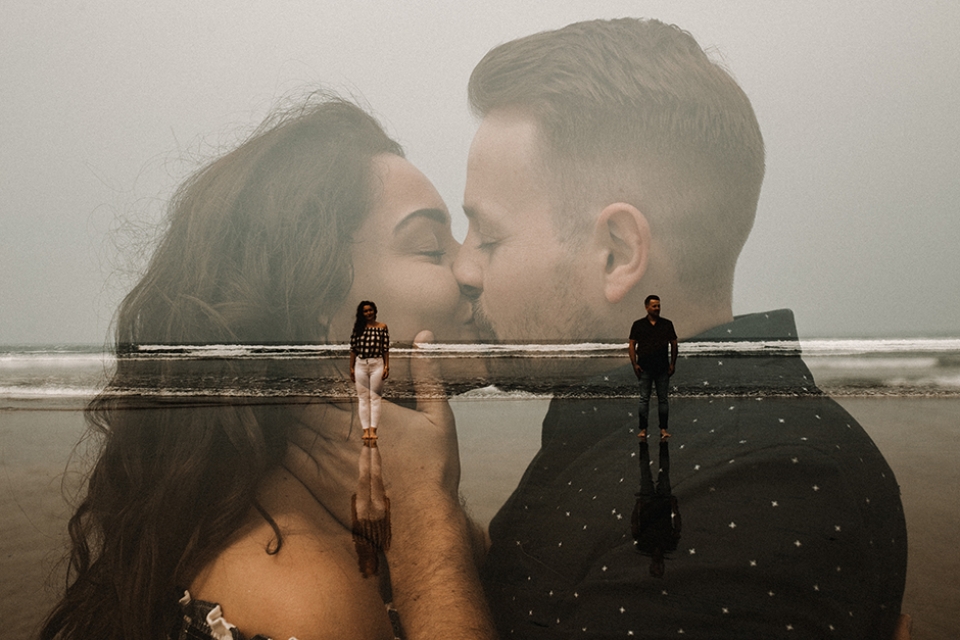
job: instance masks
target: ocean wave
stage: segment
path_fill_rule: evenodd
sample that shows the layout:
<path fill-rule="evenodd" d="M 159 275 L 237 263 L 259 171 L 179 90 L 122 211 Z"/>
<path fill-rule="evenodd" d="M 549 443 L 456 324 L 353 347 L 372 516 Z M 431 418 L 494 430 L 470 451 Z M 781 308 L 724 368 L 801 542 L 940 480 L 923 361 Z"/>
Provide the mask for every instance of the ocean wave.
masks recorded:
<path fill-rule="evenodd" d="M 0 386 L 0 399 L 64 398 L 92 398 L 101 391 L 103 387 L 85 386 L 73 386 L 59 385 L 57 386 Z"/>
<path fill-rule="evenodd" d="M 0 354 L 0 371 L 9 370 L 45 368 L 108 368 L 114 366 L 115 360 L 113 355 L 105 353 L 44 353 L 40 354 L 31 353 L 27 354 Z"/>
<path fill-rule="evenodd" d="M 680 343 L 680 354 L 694 356 L 733 353 L 775 355 L 796 353 L 798 346 L 804 356 L 852 356 L 914 354 L 960 354 L 960 338 L 823 339 L 793 340 L 686 341 Z M 391 348 L 394 352 L 408 354 L 415 353 L 444 356 L 493 357 L 500 355 L 539 354 L 562 357 L 568 355 L 583 357 L 616 355 L 627 350 L 626 342 L 595 342 L 566 343 L 426 343 L 414 345 L 410 343 L 394 343 Z M 345 356 L 350 348 L 347 344 L 207 344 L 185 345 L 145 344 L 136 346 L 122 356 L 221 358 L 254 357 L 282 358 L 291 357 Z M 73 346 L 0 347 L 0 365 L 40 362 L 69 364 L 83 362 L 111 362 L 113 357 L 112 351 L 90 345 Z"/>
<path fill-rule="evenodd" d="M 347 357 L 348 345 L 218 345 L 142 345 L 134 353 L 118 356 L 143 359 L 145 363 L 170 359 L 188 361 L 175 367 L 177 378 L 158 381 L 163 388 L 149 387 L 146 380 L 138 380 L 137 386 L 117 391 L 124 395 L 203 397 L 214 396 L 283 397 L 300 395 L 346 398 L 353 391 L 343 372 L 317 378 L 313 359 L 343 360 Z M 960 339 L 916 339 L 800 340 L 802 355 L 820 388 L 827 393 L 845 395 L 960 395 Z M 448 380 L 450 393 L 462 393 L 464 398 L 545 398 L 555 394 L 630 395 L 636 389 L 601 389 L 581 384 L 576 359 L 602 358 L 610 361 L 591 364 L 593 372 L 626 363 L 626 344 L 593 342 L 564 344 L 452 344 L 396 345 L 391 352 L 402 358 L 415 355 L 444 359 L 506 358 L 557 359 L 566 378 L 505 379 L 521 370 L 508 361 L 496 377 L 470 373 L 457 380 Z M 76 347 L 48 346 L 39 348 L 0 347 L 0 398 L 90 398 L 102 389 L 116 363 L 115 355 L 89 346 Z M 680 368 L 687 366 L 682 360 L 721 355 L 731 357 L 797 356 L 797 341 L 682 342 Z M 256 361 L 253 367 L 233 367 L 230 361 L 249 361 Z M 462 370 L 451 366 L 451 371 L 472 371 L 467 363 Z M 198 367 L 190 366 L 190 359 L 197 360 Z M 155 371 L 148 365 L 143 372 Z"/>
<path fill-rule="evenodd" d="M 798 354 L 821 357 L 914 354 L 960 354 L 960 339 L 948 338 L 923 338 L 919 339 L 830 339 L 787 340 L 689 341 L 680 343 L 680 354 L 686 356 L 704 356 L 733 354 L 754 355 L 791 355 Z M 627 352 L 627 344 L 619 342 L 578 342 L 574 343 L 436 343 L 411 344 L 397 343 L 391 346 L 391 351 L 400 354 L 421 354 L 442 357 L 498 357 L 503 356 L 560 357 L 607 357 Z M 345 356 L 350 348 L 345 344 L 305 345 L 139 345 L 135 354 L 171 357 L 271 357 L 275 358 Z"/>
<path fill-rule="evenodd" d="M 537 393 L 521 390 L 503 390 L 494 385 L 489 385 L 484 387 L 469 390 L 459 394 L 455 397 L 467 399 L 494 399 L 498 398 L 505 399 L 550 399 L 554 394 L 546 393 Z"/>
<path fill-rule="evenodd" d="M 887 370 L 892 369 L 901 370 L 908 369 L 912 370 L 936 368 L 939 364 L 939 358 L 930 356 L 916 357 L 872 357 L 826 356 L 822 355 L 812 356 L 804 355 L 804 361 L 812 368 L 862 370 Z"/>
<path fill-rule="evenodd" d="M 800 339 L 803 356 L 814 355 L 833 356 L 856 355 L 902 354 L 919 353 L 960 353 L 960 339 L 954 338 L 916 338 L 912 339 Z"/>

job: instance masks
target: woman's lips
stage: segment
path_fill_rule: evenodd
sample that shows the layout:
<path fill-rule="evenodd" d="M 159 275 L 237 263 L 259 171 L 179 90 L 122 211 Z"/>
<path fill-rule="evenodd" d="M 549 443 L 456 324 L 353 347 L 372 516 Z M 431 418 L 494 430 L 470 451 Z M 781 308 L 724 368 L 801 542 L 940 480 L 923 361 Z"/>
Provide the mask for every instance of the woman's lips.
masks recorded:
<path fill-rule="evenodd" d="M 474 321 L 472 315 L 469 320 L 463 323 L 463 333 L 465 341 L 478 341 L 480 338 L 480 332 L 479 328 Z"/>

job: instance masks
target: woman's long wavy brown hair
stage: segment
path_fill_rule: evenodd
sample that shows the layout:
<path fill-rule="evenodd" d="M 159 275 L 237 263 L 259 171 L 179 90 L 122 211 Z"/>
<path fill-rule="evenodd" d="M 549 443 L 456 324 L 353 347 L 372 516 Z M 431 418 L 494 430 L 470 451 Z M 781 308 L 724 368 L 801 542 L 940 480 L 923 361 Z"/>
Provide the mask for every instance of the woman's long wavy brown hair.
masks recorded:
<path fill-rule="evenodd" d="M 65 595 L 49 616 L 40 634 L 43 639 L 165 638 L 178 621 L 177 592 L 222 550 L 254 508 L 271 523 L 278 535 L 274 553 L 283 541 L 269 515 L 256 502 L 256 492 L 263 477 L 280 463 L 286 447 L 284 406 L 207 397 L 187 403 L 161 396 L 151 400 L 129 391 L 141 387 L 177 387 L 178 381 L 195 374 L 197 363 L 182 359 L 137 358 L 139 345 L 310 343 L 327 339 L 329 319 L 343 303 L 352 283 L 350 240 L 368 212 L 373 198 L 371 159 L 380 153 L 403 154 L 373 118 L 351 102 L 317 93 L 294 109 L 273 116 L 239 147 L 207 165 L 181 186 L 169 207 L 168 228 L 142 279 L 122 301 L 116 324 L 117 370 L 104 391 L 87 406 L 86 418 L 100 449 L 83 498 L 68 525 L 72 543 Z M 244 362 L 206 363 L 203 375 L 216 387 L 218 379 L 237 375 Z"/>
<path fill-rule="evenodd" d="M 351 343 L 362 334 L 366 326 L 367 322 L 363 312 L 364 306 L 370 306 L 373 308 L 375 317 L 378 312 L 377 306 L 374 302 L 367 300 L 362 300 L 358 305 L 356 311 L 354 324 L 351 335 Z"/>

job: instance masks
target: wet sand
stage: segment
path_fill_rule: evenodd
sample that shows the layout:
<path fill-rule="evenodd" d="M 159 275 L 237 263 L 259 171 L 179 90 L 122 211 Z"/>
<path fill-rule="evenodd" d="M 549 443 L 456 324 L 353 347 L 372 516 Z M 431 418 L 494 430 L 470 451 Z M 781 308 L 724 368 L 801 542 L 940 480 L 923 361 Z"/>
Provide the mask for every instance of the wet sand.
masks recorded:
<path fill-rule="evenodd" d="M 960 608 L 960 510 L 957 506 L 960 487 L 960 398 L 844 398 L 839 401 L 863 425 L 885 455 L 901 486 L 909 537 L 909 565 L 903 610 L 914 617 L 913 638 L 943 640 L 960 637 L 960 623 L 955 612 Z M 75 492 L 80 477 L 74 472 L 64 477 L 65 468 L 85 427 L 79 411 L 25 406 L 14 409 L 0 409 L 0 618 L 4 623 L 4 637 L 14 640 L 31 638 L 62 587 L 64 566 L 61 561 L 66 547 L 66 521 L 71 511 L 63 496 Z M 539 446 L 539 425 L 548 403 L 543 400 L 456 398 L 455 403 L 462 459 L 462 492 L 476 520 L 487 522 L 514 487 Z M 74 469 L 82 467 L 82 447 L 75 457 Z"/>
<path fill-rule="evenodd" d="M 65 476 L 67 461 L 84 431 L 82 414 L 75 410 L 8 410 L 0 410 L 0 617 L 3 621 L 4 637 L 16 640 L 32 638 L 62 588 L 65 566 L 62 559 L 67 547 L 66 523 L 72 511 L 63 496 L 76 492 L 77 478 Z"/>
<path fill-rule="evenodd" d="M 895 473 L 900 486 L 908 530 L 908 567 L 903 612 L 913 616 L 913 637 L 922 640 L 948 640 L 960 637 L 960 535 L 960 399 L 885 398 L 846 398 L 838 400 L 861 424 L 874 440 Z"/>

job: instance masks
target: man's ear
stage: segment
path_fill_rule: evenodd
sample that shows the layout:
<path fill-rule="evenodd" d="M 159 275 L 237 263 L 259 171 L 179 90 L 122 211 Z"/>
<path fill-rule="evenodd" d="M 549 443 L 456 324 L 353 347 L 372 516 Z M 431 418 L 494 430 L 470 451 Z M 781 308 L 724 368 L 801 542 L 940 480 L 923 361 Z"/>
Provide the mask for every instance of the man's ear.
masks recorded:
<path fill-rule="evenodd" d="M 635 206 L 622 202 L 607 205 L 598 216 L 595 229 L 595 240 L 603 266 L 604 296 L 610 304 L 619 303 L 636 285 L 646 273 L 650 253 L 651 239 L 650 227 L 645 216 Z"/>

